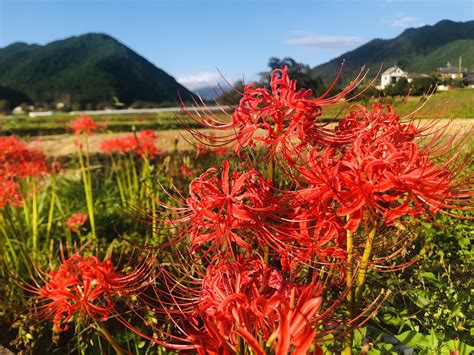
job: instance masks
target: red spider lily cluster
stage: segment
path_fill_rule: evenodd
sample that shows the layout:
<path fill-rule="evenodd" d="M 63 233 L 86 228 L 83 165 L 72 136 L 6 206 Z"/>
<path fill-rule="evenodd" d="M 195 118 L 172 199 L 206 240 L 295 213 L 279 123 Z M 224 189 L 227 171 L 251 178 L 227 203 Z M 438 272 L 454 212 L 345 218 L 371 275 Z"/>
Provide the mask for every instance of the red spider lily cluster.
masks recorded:
<path fill-rule="evenodd" d="M 238 165 L 224 159 L 221 166 L 208 169 L 190 182 L 187 194 L 169 195 L 170 203 L 155 201 L 162 209 L 152 214 L 171 236 L 171 241 L 161 246 L 172 254 L 169 263 L 161 262 L 147 292 L 141 293 L 131 313 L 144 323 L 137 328 L 119 313 L 113 315 L 127 327 L 147 339 L 174 350 L 193 350 L 203 354 L 266 353 L 323 353 L 319 343 L 328 335 L 337 339 L 369 320 L 385 297 L 383 290 L 376 290 L 374 300 L 361 298 L 367 272 L 379 270 L 395 270 L 406 265 L 397 259 L 410 244 L 410 226 L 415 219 L 432 216 L 440 211 L 463 209 L 472 203 L 472 175 L 462 175 L 462 162 L 454 138 L 443 143 L 439 133 L 430 140 L 425 138 L 429 126 L 418 126 L 412 121 L 405 122 L 387 105 L 374 105 L 369 109 L 359 105 L 351 106 L 348 113 L 332 126 L 319 120 L 328 107 L 351 100 L 350 94 L 362 79 L 362 75 L 335 96 L 329 96 L 332 87 L 320 97 L 314 99 L 310 90 L 298 89 L 285 69 L 272 72 L 270 89 L 251 84 L 245 87 L 238 108 L 224 121 L 205 111 L 193 118 L 204 126 L 222 131 L 216 136 L 194 130 L 197 140 L 223 150 L 227 144 L 235 148 Z M 62 330 L 75 314 L 87 315 L 94 319 L 107 319 L 114 311 L 116 298 L 127 296 L 141 284 L 150 267 L 138 267 L 139 276 L 116 273 L 110 262 L 75 255 L 68 259 L 63 258 L 61 267 L 47 275 L 45 284 L 34 291 L 43 304 L 40 308 L 45 319 L 54 319 L 55 329 Z M 102 150 L 108 153 L 134 153 L 146 158 L 159 154 L 154 145 L 156 137 L 151 130 L 103 143 Z M 90 133 L 94 126 L 84 116 L 76 126 L 76 132 Z M 249 158 L 263 152 L 264 159 L 255 163 Z M 159 321 L 151 322 L 144 314 L 151 314 Z M 451 158 L 440 163 L 445 154 Z M 76 228 L 78 219 L 70 223 Z"/>
<path fill-rule="evenodd" d="M 94 132 L 100 129 L 102 127 L 99 127 L 93 119 L 85 114 L 83 114 L 77 119 L 72 122 L 69 126 L 70 129 L 73 130 L 75 135 L 77 136 L 83 133 L 87 135 L 88 136 L 93 132 Z"/>
<path fill-rule="evenodd" d="M 75 232 L 79 232 L 79 228 L 87 221 L 87 215 L 82 213 L 74 213 L 67 219 L 66 224 L 66 225 L 70 231 Z"/>
<path fill-rule="evenodd" d="M 82 256 L 77 252 L 67 258 L 61 252 L 61 263 L 57 269 L 53 269 L 48 273 L 37 270 L 41 278 L 41 284 L 34 280 L 34 284 L 23 281 L 22 288 L 33 295 L 35 302 L 35 308 L 39 316 L 40 321 L 53 321 L 53 329 L 59 332 L 69 330 L 69 323 L 75 319 L 84 322 L 88 320 L 106 320 L 113 314 L 117 301 L 122 297 L 129 297 L 140 292 L 147 286 L 148 278 L 152 269 L 150 263 L 144 259 L 139 264 L 134 266 L 132 273 L 118 272 L 110 259 L 100 260 L 93 256 Z"/>
<path fill-rule="evenodd" d="M 45 156 L 42 152 L 32 149 L 26 144 L 22 142 L 15 136 L 4 136 L 0 138 L 0 208 L 8 204 L 17 205 L 21 203 L 22 196 L 19 184 L 24 180 L 31 177 L 42 177 L 50 173 L 50 169 L 47 164 Z"/>
<path fill-rule="evenodd" d="M 127 153 L 133 153 L 143 158 L 146 157 L 151 158 L 162 153 L 156 146 L 156 142 L 158 138 L 153 130 L 146 130 L 134 134 L 128 135 L 124 137 L 108 140 L 101 143 L 101 150 L 105 153 L 111 154 L 112 153 L 118 153 L 122 154 Z"/>
<path fill-rule="evenodd" d="M 311 348 L 317 351 L 317 341 L 330 332 L 337 336 L 362 323 L 373 313 L 382 297 L 371 303 L 360 298 L 368 267 L 373 270 L 397 256 L 407 244 L 407 227 L 400 227 L 418 217 L 431 216 L 442 210 L 465 208 L 472 200 L 472 176 L 460 177 L 459 154 L 440 164 L 438 158 L 453 151 L 453 140 L 439 145 L 439 135 L 428 141 L 424 138 L 427 129 L 412 122 L 403 122 L 390 106 L 377 104 L 368 109 L 359 105 L 351 106 L 349 112 L 335 126 L 317 122 L 326 108 L 348 98 L 361 76 L 335 96 L 328 97 L 329 91 L 315 99 L 310 90 L 298 89 L 285 69 L 272 72 L 270 89 L 260 88 L 252 84 L 245 87 L 239 105 L 227 121 L 203 112 L 192 117 L 206 127 L 222 131 L 220 135 L 207 135 L 194 130 L 197 139 L 218 147 L 234 143 L 237 156 L 242 162 L 239 169 L 232 171 L 229 161 L 223 161 L 221 168 L 210 168 L 190 183 L 188 195 L 175 199 L 172 205 L 161 205 L 172 214 L 160 220 L 178 231 L 172 246 L 179 242 L 191 252 L 183 259 L 183 268 L 193 270 L 161 272 L 162 287 L 156 286 L 156 304 L 147 300 L 148 306 L 175 326 L 175 332 L 153 327 L 163 337 L 151 340 L 174 349 L 196 349 L 201 353 L 237 353 L 246 347 L 261 355 L 272 348 L 278 355 L 292 351 L 303 354 Z M 266 175 L 248 160 L 247 150 L 259 148 L 264 150 L 268 171 Z M 344 319 L 338 319 L 334 310 L 343 304 L 347 297 L 358 303 Z M 288 183 L 277 183 L 276 170 Z M 357 286 L 356 296 L 347 295 Z"/>

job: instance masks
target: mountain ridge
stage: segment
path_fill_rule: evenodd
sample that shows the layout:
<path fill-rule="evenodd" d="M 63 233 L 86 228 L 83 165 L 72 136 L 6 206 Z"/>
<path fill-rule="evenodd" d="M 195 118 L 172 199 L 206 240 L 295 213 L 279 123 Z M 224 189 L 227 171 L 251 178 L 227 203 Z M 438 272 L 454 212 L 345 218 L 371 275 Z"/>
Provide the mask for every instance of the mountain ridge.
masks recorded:
<path fill-rule="evenodd" d="M 364 65 L 372 72 L 377 73 L 381 65 L 383 69 L 393 65 L 395 63 L 404 68 L 409 68 L 411 62 L 425 56 L 442 47 L 457 40 L 469 40 L 474 39 L 474 21 L 458 22 L 447 20 L 442 20 L 433 25 L 427 25 L 417 28 L 410 28 L 406 29 L 399 35 L 391 39 L 373 39 L 357 48 L 312 68 L 323 80 L 326 83 L 331 83 L 344 60 L 344 68 L 342 81 L 347 82 L 353 79 Z M 437 68 L 430 68 L 419 66 L 419 70 L 428 70 L 433 71 Z M 439 66 L 446 64 L 442 62 Z"/>
<path fill-rule="evenodd" d="M 0 74 L 0 85 L 24 92 L 37 103 L 52 104 L 56 102 L 65 102 L 69 105 L 81 108 L 109 106 L 118 100 L 128 106 L 138 101 L 156 105 L 180 102 L 180 97 L 190 101 L 192 93 L 164 71 L 153 64 L 116 39 L 104 33 L 88 33 L 51 42 L 45 45 L 29 44 L 17 42 L 0 49 L 0 66 L 3 70 Z"/>

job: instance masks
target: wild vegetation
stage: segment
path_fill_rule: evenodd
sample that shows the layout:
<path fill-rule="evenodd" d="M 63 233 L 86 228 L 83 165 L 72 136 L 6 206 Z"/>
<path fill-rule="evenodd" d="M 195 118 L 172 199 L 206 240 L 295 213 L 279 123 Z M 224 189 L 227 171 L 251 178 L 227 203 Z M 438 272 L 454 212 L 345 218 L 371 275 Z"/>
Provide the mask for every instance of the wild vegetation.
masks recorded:
<path fill-rule="evenodd" d="M 83 116 L 71 122 L 59 119 L 53 122 L 75 132 L 76 154 L 58 164 L 13 135 L 0 136 L 0 257 L 1 345 L 13 350 L 65 353 L 164 353 L 186 351 L 205 353 L 335 353 L 396 354 L 410 348 L 421 354 L 468 354 L 472 349 L 472 250 L 472 196 L 473 168 L 469 159 L 472 149 L 469 132 L 454 134 L 428 120 L 403 119 L 389 104 L 346 107 L 338 122 L 328 127 L 322 117 L 326 109 L 334 110 L 355 92 L 357 81 L 334 97 L 324 95 L 314 99 L 310 90 L 296 89 L 286 70 L 273 71 L 269 88 L 247 85 L 237 108 L 228 114 L 215 116 L 204 108 L 197 114 L 189 111 L 181 123 L 203 126 L 207 130 L 189 129 L 196 139 L 194 150 L 163 153 L 157 148 L 158 134 L 136 124 L 136 131 L 102 142 L 100 155 L 91 155 L 91 135 L 105 128 L 105 123 Z"/>

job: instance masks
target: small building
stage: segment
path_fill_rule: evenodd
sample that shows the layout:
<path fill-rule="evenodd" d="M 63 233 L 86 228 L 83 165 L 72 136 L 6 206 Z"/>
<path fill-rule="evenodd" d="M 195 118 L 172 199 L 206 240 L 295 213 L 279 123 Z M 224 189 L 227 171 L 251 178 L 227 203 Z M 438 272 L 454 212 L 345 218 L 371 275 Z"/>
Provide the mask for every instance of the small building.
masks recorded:
<path fill-rule="evenodd" d="M 381 85 L 378 87 L 383 90 L 387 86 L 393 84 L 394 84 L 400 80 L 400 78 L 406 78 L 408 77 L 408 73 L 404 71 L 399 67 L 395 65 L 395 66 L 390 67 L 384 71 L 381 75 Z"/>
<path fill-rule="evenodd" d="M 50 116 L 54 113 L 51 111 L 38 111 L 34 112 L 29 112 L 28 116 L 33 118 L 36 117 L 45 117 Z"/>
<path fill-rule="evenodd" d="M 24 108 L 20 106 L 15 107 L 12 111 L 12 112 L 15 116 L 16 115 L 24 114 L 26 112 L 22 109 Z"/>
<path fill-rule="evenodd" d="M 466 72 L 462 74 L 464 75 L 463 76 L 462 80 L 464 85 L 469 88 L 474 88 L 474 72 Z"/>
<path fill-rule="evenodd" d="M 460 80 L 463 78 L 463 74 L 464 70 L 463 69 L 462 71 L 460 67 L 454 67 L 448 62 L 446 66 L 437 68 L 437 72 L 441 80 Z"/>

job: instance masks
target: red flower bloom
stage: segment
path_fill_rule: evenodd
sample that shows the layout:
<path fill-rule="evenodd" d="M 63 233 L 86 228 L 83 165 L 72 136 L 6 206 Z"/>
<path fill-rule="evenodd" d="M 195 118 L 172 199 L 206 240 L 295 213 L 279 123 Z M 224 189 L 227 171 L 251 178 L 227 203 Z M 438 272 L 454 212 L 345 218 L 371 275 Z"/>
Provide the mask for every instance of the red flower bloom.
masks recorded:
<path fill-rule="evenodd" d="M 69 229 L 70 230 L 74 232 L 79 232 L 79 228 L 87 221 L 87 215 L 86 215 L 82 213 L 74 213 L 74 214 L 70 216 L 66 222 L 66 224 Z"/>
<path fill-rule="evenodd" d="M 98 130 L 99 128 L 96 124 L 96 122 L 90 117 L 84 114 L 82 116 L 72 122 L 69 126 L 72 130 L 74 130 L 75 135 L 79 135 L 82 133 L 86 133 L 84 134 L 89 135 L 93 132 Z"/>
<path fill-rule="evenodd" d="M 325 146 L 347 141 L 348 137 L 337 136 L 329 129 L 325 128 L 325 124 L 318 125 L 318 119 L 326 106 L 333 106 L 341 101 L 345 101 L 345 96 L 353 90 L 363 78 L 363 70 L 344 90 L 332 97 L 327 97 L 341 73 L 341 70 L 332 86 L 320 97 L 313 99 L 311 90 L 302 89 L 297 90 L 295 81 L 289 79 L 286 66 L 283 70 L 278 69 L 271 72 L 270 90 L 258 87 L 254 84 L 250 84 L 244 87 L 241 100 L 233 115 L 229 117 L 230 122 L 211 115 L 204 106 L 201 114 L 188 113 L 193 119 L 207 128 L 218 130 L 227 131 L 227 134 L 216 136 L 207 135 L 196 130 L 191 131 L 200 142 L 207 141 L 210 145 L 221 146 L 232 142 L 236 144 L 236 152 L 239 153 L 244 147 L 252 147 L 259 141 L 264 143 L 271 158 L 280 149 L 288 160 L 293 161 L 291 155 L 308 144 Z"/>
<path fill-rule="evenodd" d="M 10 179 L 4 179 L 0 177 L 0 209 L 8 205 L 17 206 L 21 206 L 22 197 L 19 191 L 19 187 L 17 183 Z"/>
<path fill-rule="evenodd" d="M 194 174 L 195 173 L 195 169 L 191 169 L 187 164 L 181 164 L 179 168 L 181 176 L 185 177 L 185 178 L 190 176 Z"/>
<path fill-rule="evenodd" d="M 170 294 L 166 295 L 166 291 L 158 291 L 161 302 L 167 299 L 174 301 L 176 310 L 166 314 L 173 319 L 171 324 L 180 324 L 181 344 L 160 343 L 174 349 L 185 348 L 196 348 L 199 354 L 212 353 L 231 354 L 242 342 L 258 354 L 264 354 L 265 348 L 272 347 L 278 355 L 290 352 L 305 353 L 311 345 L 318 347 L 315 342 L 318 326 L 325 320 L 330 319 L 333 306 L 324 311 L 320 311 L 323 301 L 322 294 L 323 286 L 316 282 L 307 286 L 300 285 L 286 281 L 278 270 L 265 265 L 262 260 L 254 258 L 240 258 L 234 262 L 220 260 L 211 264 L 207 269 L 199 289 L 183 289 L 183 281 L 170 288 Z"/>
<path fill-rule="evenodd" d="M 349 220 L 345 228 L 355 232 L 363 218 L 370 220 L 373 226 L 378 219 L 389 225 L 399 218 L 406 215 L 417 216 L 428 214 L 434 214 L 441 209 L 454 207 L 450 200 L 467 196 L 465 191 L 458 187 L 459 183 L 449 171 L 446 164 L 438 165 L 429 157 L 438 151 L 431 149 L 431 144 L 421 148 L 414 141 L 419 131 L 411 124 L 402 124 L 399 117 L 389 108 L 385 111 L 382 105 L 374 105 L 372 112 L 363 108 L 352 111 L 342 120 L 337 129 L 343 134 L 358 132 L 354 142 L 340 147 L 323 151 L 315 148 L 309 155 L 307 165 L 297 169 L 309 181 L 310 187 L 300 193 L 308 201 L 317 201 L 323 208 L 333 208 L 339 216 L 346 216 Z"/>
<path fill-rule="evenodd" d="M 189 233 L 193 249 L 197 249 L 204 243 L 213 241 L 219 245 L 225 245 L 229 247 L 229 242 L 234 242 L 246 248 L 250 248 L 258 239 L 254 233 L 249 233 L 249 230 L 255 230 L 260 228 L 266 216 L 276 209 L 276 205 L 271 202 L 268 184 L 254 169 L 241 174 L 237 173 L 230 174 L 228 161 L 224 161 L 221 173 L 219 177 L 217 169 L 211 168 L 190 183 L 189 188 L 189 196 L 186 200 L 187 207 L 180 210 L 182 216 L 173 222 L 180 223 L 190 223 L 183 235 Z"/>
<path fill-rule="evenodd" d="M 19 140 L 14 136 L 5 136 L 0 138 L 0 177 L 17 178 L 22 179 L 26 177 L 41 176 L 47 175 L 50 171 L 47 165 L 45 155 L 39 151 L 31 149 L 25 144 Z"/>
<path fill-rule="evenodd" d="M 124 137 L 108 140 L 101 143 L 101 147 L 102 151 L 109 154 L 114 152 L 121 153 L 127 153 L 132 152 L 142 157 L 154 157 L 162 152 L 156 147 L 156 142 L 158 138 L 153 130 L 146 130 L 136 134 L 132 134 Z"/>
<path fill-rule="evenodd" d="M 58 269 L 52 269 L 48 274 L 40 271 L 43 285 L 36 283 L 32 285 L 24 282 L 23 289 L 35 295 L 36 302 L 36 309 L 39 313 L 39 321 L 52 320 L 54 324 L 53 328 L 60 332 L 69 329 L 68 323 L 72 321 L 74 317 L 80 317 L 84 322 L 88 319 L 97 320 L 106 320 L 112 313 L 116 304 L 120 297 L 125 297 L 138 292 L 148 285 L 147 279 L 151 270 L 151 264 L 145 258 L 141 259 L 141 264 L 136 266 L 130 274 L 123 274 L 116 271 L 110 259 L 102 261 L 92 256 L 84 257 L 76 253 L 68 258 L 61 254 L 61 263 Z"/>

